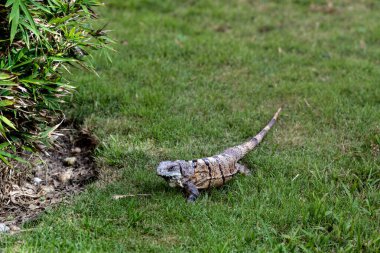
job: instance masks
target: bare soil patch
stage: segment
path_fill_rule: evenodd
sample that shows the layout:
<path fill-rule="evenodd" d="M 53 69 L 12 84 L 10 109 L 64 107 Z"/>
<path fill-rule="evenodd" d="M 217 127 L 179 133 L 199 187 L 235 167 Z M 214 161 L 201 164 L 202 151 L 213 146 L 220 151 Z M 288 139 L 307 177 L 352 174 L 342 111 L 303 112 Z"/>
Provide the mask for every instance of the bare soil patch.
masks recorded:
<path fill-rule="evenodd" d="M 75 129 L 72 125 L 58 131 L 62 134 L 59 134 L 52 147 L 38 154 L 33 154 L 28 160 L 32 160 L 34 165 L 28 171 L 27 176 L 16 182 L 9 183 L 2 195 L 0 206 L 0 222 L 11 228 L 36 217 L 48 207 L 61 202 L 68 196 L 81 192 L 86 184 L 93 181 L 97 178 L 97 172 L 92 154 L 97 144 L 96 140 L 87 129 Z"/>

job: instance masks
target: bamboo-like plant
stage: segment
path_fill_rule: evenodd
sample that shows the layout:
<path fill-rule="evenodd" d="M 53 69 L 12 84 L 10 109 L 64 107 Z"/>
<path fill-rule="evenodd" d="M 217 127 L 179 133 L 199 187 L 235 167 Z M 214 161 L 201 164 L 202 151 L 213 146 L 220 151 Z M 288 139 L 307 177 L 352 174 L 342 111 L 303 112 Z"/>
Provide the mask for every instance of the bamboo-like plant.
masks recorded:
<path fill-rule="evenodd" d="M 63 101 L 63 97 L 71 93 L 73 89 L 62 76 L 63 70 L 70 66 L 79 66 L 91 70 L 92 67 L 86 56 L 94 49 L 107 48 L 110 41 L 103 29 L 96 29 L 94 20 L 97 16 L 92 8 L 100 4 L 94 0 L 0 0 L 0 160 L 7 166 L 11 166 L 10 160 L 15 159 L 19 161 L 24 161 L 16 154 L 20 151 L 25 150 L 31 151 L 37 149 L 40 143 L 47 142 L 55 127 L 58 118 L 63 116 L 60 112 L 60 106 Z M 0 177 L 5 175 L 0 169 Z"/>

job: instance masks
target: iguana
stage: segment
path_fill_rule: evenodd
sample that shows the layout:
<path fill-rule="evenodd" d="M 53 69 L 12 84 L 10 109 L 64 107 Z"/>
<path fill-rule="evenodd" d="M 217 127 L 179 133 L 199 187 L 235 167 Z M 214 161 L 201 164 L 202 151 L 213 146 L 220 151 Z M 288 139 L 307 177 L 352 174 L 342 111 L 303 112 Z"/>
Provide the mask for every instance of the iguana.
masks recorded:
<path fill-rule="evenodd" d="M 199 189 L 207 189 L 224 185 L 228 181 L 237 173 L 249 174 L 249 170 L 243 165 L 237 162 L 241 159 L 250 151 L 254 149 L 262 140 L 266 134 L 272 127 L 275 123 L 282 108 L 279 108 L 272 119 L 270 121 L 257 135 L 240 145 L 229 148 L 217 155 L 210 157 L 187 161 L 183 160 L 169 161 L 162 161 L 157 168 L 157 175 L 165 179 L 171 187 L 179 187 L 184 188 L 188 202 L 194 202 L 199 195 Z"/>

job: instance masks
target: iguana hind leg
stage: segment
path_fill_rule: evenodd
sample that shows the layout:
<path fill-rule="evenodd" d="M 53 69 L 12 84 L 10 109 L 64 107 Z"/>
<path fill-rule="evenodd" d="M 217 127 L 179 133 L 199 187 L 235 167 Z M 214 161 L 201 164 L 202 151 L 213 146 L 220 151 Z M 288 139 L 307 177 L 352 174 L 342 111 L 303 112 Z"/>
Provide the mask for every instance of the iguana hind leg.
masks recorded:
<path fill-rule="evenodd" d="M 195 202 L 195 201 L 198 197 L 200 193 L 199 194 L 199 190 L 196 187 L 192 182 L 188 182 L 184 184 L 184 188 L 187 196 L 187 201 L 190 202 Z"/>
<path fill-rule="evenodd" d="M 246 176 L 247 176 L 251 174 L 250 170 L 244 165 L 237 163 L 236 162 L 236 167 L 239 172 L 240 173 Z"/>

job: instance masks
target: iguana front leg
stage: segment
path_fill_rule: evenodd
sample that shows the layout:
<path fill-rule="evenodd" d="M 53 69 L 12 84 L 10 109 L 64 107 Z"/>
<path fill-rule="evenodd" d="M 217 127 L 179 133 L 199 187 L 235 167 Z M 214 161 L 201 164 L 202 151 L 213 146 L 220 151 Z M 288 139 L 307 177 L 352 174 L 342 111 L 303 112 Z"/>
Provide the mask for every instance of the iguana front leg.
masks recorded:
<path fill-rule="evenodd" d="M 194 202 L 200 194 L 199 191 L 193 183 L 189 181 L 189 182 L 184 183 L 184 188 L 187 195 L 187 201 L 190 202 Z"/>

